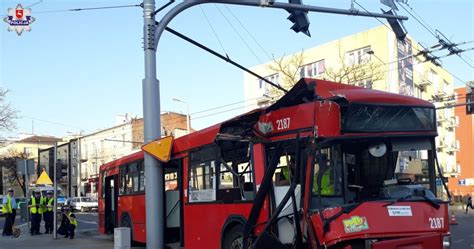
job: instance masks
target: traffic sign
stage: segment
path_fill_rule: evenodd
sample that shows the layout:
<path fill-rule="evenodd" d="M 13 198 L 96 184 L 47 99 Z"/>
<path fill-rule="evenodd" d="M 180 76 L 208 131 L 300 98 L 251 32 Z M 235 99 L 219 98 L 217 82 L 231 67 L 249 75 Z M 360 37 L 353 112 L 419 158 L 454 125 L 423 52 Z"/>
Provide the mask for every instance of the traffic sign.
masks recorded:
<path fill-rule="evenodd" d="M 172 136 L 168 136 L 163 138 L 162 138 L 143 145 L 141 149 L 151 155 L 157 159 L 162 162 L 168 162 L 170 159 L 171 151 L 173 143 L 173 138 Z"/>

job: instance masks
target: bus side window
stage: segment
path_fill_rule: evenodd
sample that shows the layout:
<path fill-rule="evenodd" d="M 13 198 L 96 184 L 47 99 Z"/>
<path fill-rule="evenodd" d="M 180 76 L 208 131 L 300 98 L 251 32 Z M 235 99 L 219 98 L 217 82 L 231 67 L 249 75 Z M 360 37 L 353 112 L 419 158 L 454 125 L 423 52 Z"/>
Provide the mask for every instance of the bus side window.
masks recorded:
<path fill-rule="evenodd" d="M 216 169 L 216 146 L 209 146 L 200 149 L 196 151 L 190 153 L 189 181 L 189 202 L 208 202 L 216 200 L 216 179 L 215 175 Z"/>

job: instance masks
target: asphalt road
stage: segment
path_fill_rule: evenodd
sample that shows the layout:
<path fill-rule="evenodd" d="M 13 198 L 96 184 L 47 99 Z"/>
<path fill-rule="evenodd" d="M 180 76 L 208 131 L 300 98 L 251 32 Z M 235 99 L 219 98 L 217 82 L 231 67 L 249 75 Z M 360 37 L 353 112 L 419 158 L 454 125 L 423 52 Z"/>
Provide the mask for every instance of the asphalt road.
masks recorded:
<path fill-rule="evenodd" d="M 452 249 L 474 249 L 474 210 L 469 210 L 469 214 L 464 214 L 464 210 L 460 210 L 456 208 L 450 208 L 454 211 L 457 223 L 457 225 L 450 225 Z M 76 214 L 78 221 L 78 232 L 85 236 L 95 236 L 98 227 L 97 222 L 98 218 L 97 213 L 83 213 L 77 212 Z M 3 229 L 4 217 L 0 217 L 0 229 Z M 16 225 L 20 226 L 25 223 L 20 221 L 17 215 Z M 108 245 L 112 246 L 114 242 L 110 241 Z M 44 225 L 41 226 L 41 231 L 44 231 Z"/>
<path fill-rule="evenodd" d="M 452 235 L 451 240 L 452 245 L 451 249 L 474 249 L 474 210 L 468 210 L 468 214 L 464 214 L 464 211 L 458 210 L 454 210 L 456 220 L 458 224 L 456 225 L 450 225 L 450 230 Z"/>

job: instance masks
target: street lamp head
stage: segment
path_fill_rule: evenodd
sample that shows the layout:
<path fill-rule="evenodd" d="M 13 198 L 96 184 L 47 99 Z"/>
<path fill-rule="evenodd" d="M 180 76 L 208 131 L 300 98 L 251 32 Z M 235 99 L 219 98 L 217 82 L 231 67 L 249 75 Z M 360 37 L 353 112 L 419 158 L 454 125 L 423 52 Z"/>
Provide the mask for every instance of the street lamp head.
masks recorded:
<path fill-rule="evenodd" d="M 370 55 L 374 55 L 375 52 L 371 49 L 365 52 Z"/>

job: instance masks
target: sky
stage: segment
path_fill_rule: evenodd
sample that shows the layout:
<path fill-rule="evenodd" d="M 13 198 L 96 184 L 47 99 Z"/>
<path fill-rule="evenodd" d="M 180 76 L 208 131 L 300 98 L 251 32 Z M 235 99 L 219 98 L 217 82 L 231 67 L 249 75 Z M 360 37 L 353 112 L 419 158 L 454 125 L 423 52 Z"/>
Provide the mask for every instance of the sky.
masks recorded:
<path fill-rule="evenodd" d="M 22 133 L 61 136 L 80 133 L 85 134 L 115 125 L 115 116 L 129 112 L 142 117 L 142 80 L 144 76 L 144 58 L 142 45 L 143 13 L 141 7 L 136 7 L 81 11 L 60 11 L 71 9 L 110 6 L 132 5 L 140 3 L 134 0 L 74 1 L 44 0 L 22 1 L 0 0 L 0 12 L 4 18 L 8 9 L 20 3 L 25 7 L 31 5 L 32 15 L 36 20 L 32 25 L 32 32 L 24 32 L 20 37 L 13 32 L 8 32 L 6 23 L 0 23 L 0 87 L 9 90 L 7 99 L 18 112 L 17 128 L 9 132 L 1 132 L 0 137 L 11 139 Z M 278 57 L 312 47 L 381 25 L 375 18 L 316 13 L 309 13 L 311 38 L 291 30 L 287 11 L 266 8 L 205 4 L 184 11 L 173 20 L 169 26 L 246 66 L 251 67 L 271 60 L 273 56 Z M 246 105 L 243 94 L 243 72 L 213 56 L 165 32 L 157 49 L 157 77 L 160 82 L 161 110 L 186 113 L 186 104 L 171 100 L 175 98 L 187 102 L 192 117 L 191 124 L 194 129 L 201 129 L 243 113 Z M 429 28 L 439 30 L 455 43 L 474 41 L 474 0 L 408 0 L 409 6 L 428 24 Z M 398 14 L 411 18 L 403 24 L 413 38 L 426 46 L 436 45 L 436 38 L 401 8 Z M 474 80 L 474 69 L 454 55 L 442 59 L 443 67 L 463 81 Z M 345 9 L 351 8 L 351 0 L 305 0 L 305 4 Z M 380 8 L 389 9 L 376 0 L 364 1 L 356 1 L 369 11 L 380 12 Z M 474 50 L 463 54 L 467 61 L 474 66 Z M 455 79 L 455 86 L 463 86 L 462 81 Z M 157 14 L 158 21 L 168 9 Z M 474 42 L 461 47 L 466 48 L 474 47 Z M 166 1 L 157 1 L 157 6 L 163 5 Z M 353 6 L 362 10 L 357 4 Z"/>

